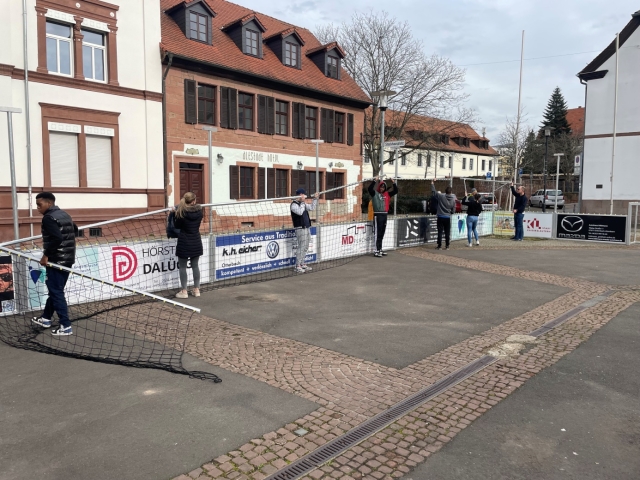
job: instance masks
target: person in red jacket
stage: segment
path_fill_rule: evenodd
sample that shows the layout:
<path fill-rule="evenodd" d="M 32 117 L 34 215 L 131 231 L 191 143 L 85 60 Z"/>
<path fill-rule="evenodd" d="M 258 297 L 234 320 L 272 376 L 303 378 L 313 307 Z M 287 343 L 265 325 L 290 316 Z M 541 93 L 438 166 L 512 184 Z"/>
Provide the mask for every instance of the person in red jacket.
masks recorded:
<path fill-rule="evenodd" d="M 373 256 L 380 257 L 388 255 L 382 251 L 382 245 L 384 236 L 386 229 L 390 198 L 398 193 L 398 189 L 396 183 L 391 178 L 392 186 L 391 192 L 387 192 L 387 187 L 384 181 L 381 182 L 378 175 L 368 187 L 368 191 L 370 195 L 373 206 L 374 214 L 374 231 L 376 238 L 376 249 Z"/>

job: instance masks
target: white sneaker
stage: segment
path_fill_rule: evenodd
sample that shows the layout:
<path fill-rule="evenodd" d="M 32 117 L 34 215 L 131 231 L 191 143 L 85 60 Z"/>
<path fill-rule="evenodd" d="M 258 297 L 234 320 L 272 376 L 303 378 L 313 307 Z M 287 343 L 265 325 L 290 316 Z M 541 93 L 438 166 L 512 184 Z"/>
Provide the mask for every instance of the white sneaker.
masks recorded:
<path fill-rule="evenodd" d="M 476 246 L 480 246 L 480 242 L 478 241 L 476 241 Z"/>
<path fill-rule="evenodd" d="M 185 291 L 180 291 L 176 294 L 176 298 L 184 299 L 188 298 L 188 293 Z"/>
<path fill-rule="evenodd" d="M 302 264 L 301 266 L 302 270 L 303 268 L 304 270 L 309 272 L 313 270 L 312 267 L 309 266 L 305 264 Z"/>
<path fill-rule="evenodd" d="M 472 243 L 468 243 L 467 247 L 468 245 L 468 247 L 472 247 Z"/>
<path fill-rule="evenodd" d="M 305 273 L 305 269 L 300 266 L 296 266 L 295 268 L 295 272 L 301 274 Z"/>

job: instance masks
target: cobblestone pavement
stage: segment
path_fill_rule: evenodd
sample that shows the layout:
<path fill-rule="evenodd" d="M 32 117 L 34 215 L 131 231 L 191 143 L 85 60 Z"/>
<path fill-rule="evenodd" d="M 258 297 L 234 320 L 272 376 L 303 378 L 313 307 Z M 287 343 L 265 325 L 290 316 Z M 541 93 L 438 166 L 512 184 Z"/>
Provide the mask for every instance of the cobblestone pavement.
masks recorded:
<path fill-rule="evenodd" d="M 316 411 L 260 438 L 256 438 L 177 479 L 262 479 L 414 393 L 481 356 L 513 334 L 526 334 L 579 305 L 611 289 L 616 291 L 604 300 L 585 310 L 531 344 L 517 355 L 505 357 L 423 405 L 303 478 L 381 479 L 400 478 L 433 454 L 481 415 L 517 389 L 531 377 L 569 353 L 619 313 L 640 300 L 640 286 L 619 288 L 557 275 L 529 271 L 445 255 L 426 248 L 402 250 L 403 254 L 470 269 L 571 288 L 569 292 L 541 306 L 399 370 L 293 340 L 283 338 L 202 316 L 194 316 L 186 343 L 187 352 L 219 367 L 245 375 L 317 403 L 319 407 Z M 301 437 L 292 433 L 300 427 L 310 432 Z M 540 242 L 530 242 L 528 248 L 538 248 Z M 514 242 L 520 249 L 529 242 Z"/>

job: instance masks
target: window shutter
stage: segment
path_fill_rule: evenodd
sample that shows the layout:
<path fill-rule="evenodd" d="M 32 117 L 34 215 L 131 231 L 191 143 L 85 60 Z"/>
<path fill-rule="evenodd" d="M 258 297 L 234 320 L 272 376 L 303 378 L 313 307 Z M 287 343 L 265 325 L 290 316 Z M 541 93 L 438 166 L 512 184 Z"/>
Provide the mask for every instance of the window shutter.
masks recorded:
<path fill-rule="evenodd" d="M 276 198 L 276 168 L 271 168 L 267 170 L 267 198 Z"/>
<path fill-rule="evenodd" d="M 230 199 L 239 199 L 239 166 L 229 166 L 230 178 Z"/>
<path fill-rule="evenodd" d="M 267 97 L 262 95 L 258 95 L 258 133 L 267 133 Z"/>
<path fill-rule="evenodd" d="M 331 172 L 327 172 L 326 175 L 327 189 L 330 189 L 335 187 L 335 174 Z M 330 192 L 325 194 L 326 201 L 327 200 L 331 200 L 335 198 L 335 192 Z"/>
<path fill-rule="evenodd" d="M 298 188 L 299 178 L 301 171 L 297 170 L 292 170 L 291 173 L 291 196 L 295 195 L 295 192 Z"/>
<path fill-rule="evenodd" d="M 329 110 L 324 108 L 321 108 L 321 123 L 320 138 L 326 142 L 328 142 L 328 114 Z"/>
<path fill-rule="evenodd" d="M 190 124 L 197 124 L 197 112 L 196 81 L 187 79 L 185 79 L 184 82 L 185 115 L 185 123 Z"/>
<path fill-rule="evenodd" d="M 265 169 L 264 167 L 259 167 L 258 170 L 258 199 L 262 199 L 266 198 L 265 193 L 265 178 L 266 174 Z"/>
<path fill-rule="evenodd" d="M 305 104 L 299 102 L 298 107 L 299 113 L 298 117 L 298 121 L 299 137 L 297 138 L 304 139 L 305 137 L 305 123 L 306 111 Z M 317 120 L 316 123 L 317 125 Z"/>
<path fill-rule="evenodd" d="M 112 187 L 112 141 L 111 137 L 86 135 L 86 155 L 87 187 Z"/>
<path fill-rule="evenodd" d="M 275 133 L 275 99 L 272 97 L 267 97 L 267 130 L 265 133 L 272 135 L 276 134 Z"/>
<path fill-rule="evenodd" d="M 223 128 L 229 128 L 229 103 L 228 98 L 229 92 L 228 94 L 229 88 L 227 87 L 220 87 L 220 126 Z"/>
<path fill-rule="evenodd" d="M 293 102 L 295 103 L 292 103 L 292 137 L 295 138 L 300 138 L 299 135 L 299 114 L 298 103 Z"/>
<path fill-rule="evenodd" d="M 347 114 L 347 144 L 351 147 L 354 143 L 354 115 L 352 114 Z"/>
<path fill-rule="evenodd" d="M 78 135 L 69 133 L 49 132 L 51 186 L 56 187 L 79 187 L 78 151 Z"/>
<path fill-rule="evenodd" d="M 237 90 L 229 87 L 229 100 L 228 98 L 229 106 L 229 128 L 234 129 L 238 129 L 238 119 L 237 96 Z"/>
<path fill-rule="evenodd" d="M 328 126 L 327 129 L 327 134 L 328 140 L 326 140 L 330 143 L 334 143 L 335 121 L 335 111 L 333 110 L 328 110 L 327 119 Z"/>

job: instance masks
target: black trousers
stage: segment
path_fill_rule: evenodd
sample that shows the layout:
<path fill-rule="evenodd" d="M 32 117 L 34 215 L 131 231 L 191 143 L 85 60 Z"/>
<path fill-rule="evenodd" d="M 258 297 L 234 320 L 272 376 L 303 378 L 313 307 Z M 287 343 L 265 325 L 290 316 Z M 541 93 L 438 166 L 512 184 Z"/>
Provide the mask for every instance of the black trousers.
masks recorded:
<path fill-rule="evenodd" d="M 437 227 L 438 233 L 437 242 L 437 246 L 440 247 L 442 246 L 442 237 L 443 231 L 445 236 L 445 246 L 449 248 L 450 240 L 451 219 L 449 218 L 437 217 Z"/>
<path fill-rule="evenodd" d="M 374 213 L 374 230 L 376 238 L 376 251 L 381 251 L 382 247 L 383 239 L 385 234 L 387 223 L 387 213 Z"/>

